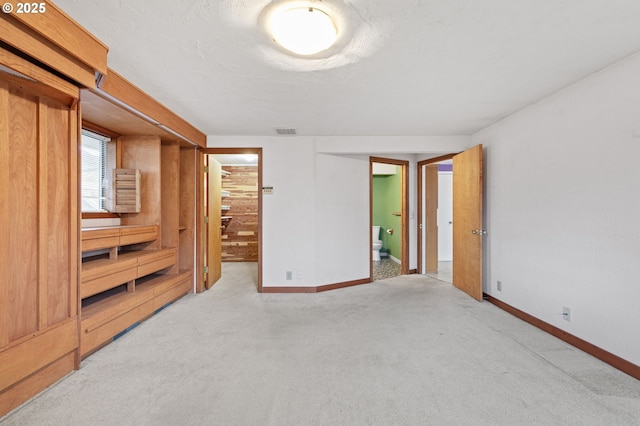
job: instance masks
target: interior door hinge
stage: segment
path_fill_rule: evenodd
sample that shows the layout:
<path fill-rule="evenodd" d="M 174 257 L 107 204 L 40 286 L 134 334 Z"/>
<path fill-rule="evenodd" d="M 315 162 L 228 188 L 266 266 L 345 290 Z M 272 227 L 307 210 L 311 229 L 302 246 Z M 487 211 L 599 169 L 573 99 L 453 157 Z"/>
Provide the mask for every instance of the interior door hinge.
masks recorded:
<path fill-rule="evenodd" d="M 209 270 L 207 266 L 204 266 L 204 272 L 205 274 L 209 273 Z"/>
<path fill-rule="evenodd" d="M 208 173 L 209 172 L 209 168 L 208 166 L 204 166 L 204 173 Z"/>
<path fill-rule="evenodd" d="M 210 217 L 206 216 L 204 218 L 204 223 L 209 223 L 209 218 Z"/>

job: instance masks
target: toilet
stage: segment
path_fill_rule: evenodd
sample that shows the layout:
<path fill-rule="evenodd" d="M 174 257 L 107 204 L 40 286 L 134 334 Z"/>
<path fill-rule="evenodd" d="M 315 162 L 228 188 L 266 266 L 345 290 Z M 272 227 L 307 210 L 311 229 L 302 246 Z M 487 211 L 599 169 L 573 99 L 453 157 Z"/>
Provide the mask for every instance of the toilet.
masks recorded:
<path fill-rule="evenodd" d="M 372 261 L 376 262 L 381 260 L 380 254 L 380 250 L 382 247 L 382 242 L 379 238 L 380 232 L 380 226 L 372 226 Z"/>

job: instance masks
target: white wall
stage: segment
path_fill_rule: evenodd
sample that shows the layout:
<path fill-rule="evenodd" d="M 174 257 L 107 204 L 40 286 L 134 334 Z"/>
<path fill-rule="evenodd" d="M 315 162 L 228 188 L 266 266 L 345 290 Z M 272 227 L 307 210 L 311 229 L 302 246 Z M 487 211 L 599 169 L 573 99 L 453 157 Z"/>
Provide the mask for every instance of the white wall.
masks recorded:
<path fill-rule="evenodd" d="M 371 248 L 370 243 L 369 210 L 369 195 L 368 188 L 363 191 L 362 182 L 367 181 L 369 174 L 369 158 L 365 156 L 358 158 L 339 156 L 327 154 L 316 154 L 316 222 L 317 230 L 316 241 L 317 285 L 332 284 L 367 278 L 370 272 L 369 264 Z"/>
<path fill-rule="evenodd" d="M 453 261 L 453 227 L 452 223 L 453 217 L 453 174 L 449 171 L 444 172 L 438 172 L 438 213 L 437 217 L 438 231 L 438 261 Z"/>
<path fill-rule="evenodd" d="M 368 278 L 370 242 L 369 221 L 369 155 L 373 155 L 410 161 L 410 194 L 409 209 L 416 212 L 416 155 L 433 156 L 464 150 L 469 144 L 469 137 L 294 137 L 208 136 L 208 147 L 263 147 L 263 186 L 274 185 L 274 195 L 263 195 L 263 286 L 319 286 Z M 416 214 L 410 220 L 410 269 L 417 266 L 416 248 Z M 294 280 L 285 280 L 286 270 L 294 271 Z"/>
<path fill-rule="evenodd" d="M 485 291 L 501 300 L 636 364 L 640 364 L 640 277 L 637 266 L 640 259 L 640 165 L 640 55 L 636 55 L 519 112 L 473 136 L 473 142 L 485 145 L 485 194 L 486 200 Z M 571 308 L 571 322 L 563 321 L 561 313 L 564 305 Z M 502 280 L 502 292 L 496 290 L 496 280 Z"/>

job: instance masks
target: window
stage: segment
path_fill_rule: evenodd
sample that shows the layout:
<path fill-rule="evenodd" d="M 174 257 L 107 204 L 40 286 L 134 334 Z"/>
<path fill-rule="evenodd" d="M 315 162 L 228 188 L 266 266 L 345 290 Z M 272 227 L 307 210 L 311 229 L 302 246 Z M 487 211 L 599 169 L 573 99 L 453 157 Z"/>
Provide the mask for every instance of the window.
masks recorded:
<path fill-rule="evenodd" d="M 105 212 L 105 184 L 106 178 L 107 146 L 110 138 L 83 129 L 82 133 L 81 152 L 81 188 L 82 212 Z"/>

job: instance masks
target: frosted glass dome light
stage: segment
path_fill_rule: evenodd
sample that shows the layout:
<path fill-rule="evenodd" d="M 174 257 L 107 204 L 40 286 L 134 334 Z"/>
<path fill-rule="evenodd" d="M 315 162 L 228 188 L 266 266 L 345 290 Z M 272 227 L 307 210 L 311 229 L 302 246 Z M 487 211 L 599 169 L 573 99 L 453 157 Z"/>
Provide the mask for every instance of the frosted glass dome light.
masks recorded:
<path fill-rule="evenodd" d="M 301 55 L 311 55 L 326 50 L 334 44 L 337 38 L 337 28 L 331 16 L 319 9 L 312 7 L 294 7 L 296 8 L 287 9 L 275 14 L 271 19 L 271 28 L 274 41 L 281 45 L 284 48 L 294 53 Z"/>

